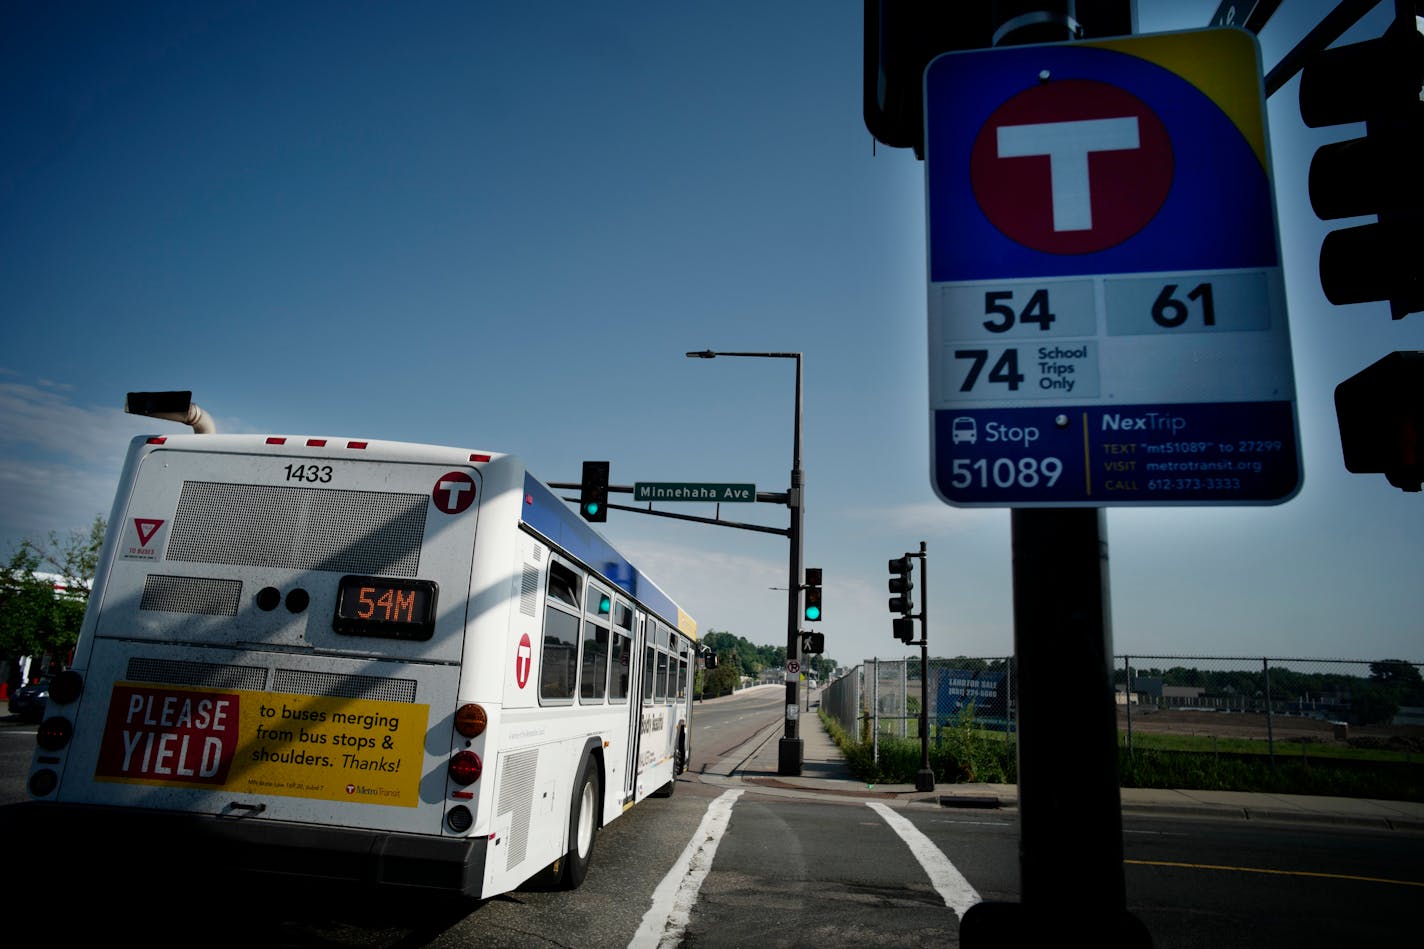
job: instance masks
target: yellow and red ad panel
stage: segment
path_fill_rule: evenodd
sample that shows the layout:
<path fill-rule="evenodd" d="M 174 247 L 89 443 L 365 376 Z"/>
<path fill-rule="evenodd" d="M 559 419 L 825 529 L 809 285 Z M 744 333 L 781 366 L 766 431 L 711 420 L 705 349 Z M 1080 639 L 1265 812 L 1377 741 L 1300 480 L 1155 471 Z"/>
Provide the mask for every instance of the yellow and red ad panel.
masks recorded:
<path fill-rule="evenodd" d="M 95 776 L 100 780 L 171 787 L 218 788 L 233 792 L 416 807 L 430 706 L 365 699 L 318 697 L 283 693 L 188 688 L 119 682 L 113 689 Z"/>

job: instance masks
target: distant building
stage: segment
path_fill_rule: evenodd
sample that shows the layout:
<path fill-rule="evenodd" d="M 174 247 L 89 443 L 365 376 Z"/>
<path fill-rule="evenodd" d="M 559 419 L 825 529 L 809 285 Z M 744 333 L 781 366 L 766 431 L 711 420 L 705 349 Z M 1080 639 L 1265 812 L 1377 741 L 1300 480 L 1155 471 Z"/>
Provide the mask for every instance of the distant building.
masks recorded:
<path fill-rule="evenodd" d="M 1206 691 L 1204 687 L 1186 686 L 1172 686 L 1162 685 L 1161 690 L 1162 704 L 1170 707 L 1195 706 L 1201 704 L 1201 700 Z"/>
<path fill-rule="evenodd" d="M 1401 706 L 1397 711 L 1389 724 L 1397 726 L 1424 726 L 1424 707 L 1405 707 Z"/>

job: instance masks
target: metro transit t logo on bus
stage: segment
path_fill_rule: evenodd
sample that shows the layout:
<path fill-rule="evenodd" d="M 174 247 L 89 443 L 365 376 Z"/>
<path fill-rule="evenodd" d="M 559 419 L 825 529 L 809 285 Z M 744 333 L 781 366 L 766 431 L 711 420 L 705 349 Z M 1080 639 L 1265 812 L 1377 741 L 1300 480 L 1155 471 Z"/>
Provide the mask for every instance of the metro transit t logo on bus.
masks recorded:
<path fill-rule="evenodd" d="M 457 471 L 451 471 L 439 477 L 432 491 L 432 499 L 438 509 L 447 514 L 459 514 L 469 508 L 475 499 L 476 487 L 472 478 L 467 474 Z"/>

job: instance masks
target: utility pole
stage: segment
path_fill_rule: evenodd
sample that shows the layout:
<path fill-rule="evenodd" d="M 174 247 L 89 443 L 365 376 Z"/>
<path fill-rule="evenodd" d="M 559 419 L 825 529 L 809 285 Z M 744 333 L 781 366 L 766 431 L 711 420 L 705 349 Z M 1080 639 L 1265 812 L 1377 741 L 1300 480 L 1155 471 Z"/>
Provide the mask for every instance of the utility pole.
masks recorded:
<path fill-rule="evenodd" d="M 1151 947 L 1150 933 L 1126 908 L 1115 708 L 1110 669 L 1112 654 L 1105 509 L 1016 507 L 1011 512 L 1015 652 L 1019 679 L 1018 787 L 1020 816 L 1021 903 L 985 903 L 972 908 L 961 922 L 961 944 L 970 947 L 1007 943 L 1049 944 L 1063 918 L 1075 914 L 1109 942 L 1126 947 Z M 1020 45 L 1132 32 L 1129 1 L 1077 5 L 1071 0 L 1000 0 L 993 4 L 993 46 Z M 1062 681 L 1076 682 L 1083 692 L 1077 719 L 1081 733 L 1072 743 L 1061 740 L 1054 691 Z"/>
<path fill-rule="evenodd" d="M 921 652 L 920 671 L 921 686 L 920 709 L 918 718 L 921 749 L 921 763 L 916 779 L 916 791 L 934 791 L 934 777 L 928 755 L 929 733 L 928 705 L 927 612 L 927 566 L 926 543 L 922 541 L 918 553 L 907 552 L 901 557 L 887 561 L 889 572 L 888 591 L 896 595 L 888 599 L 888 606 L 891 612 L 901 614 L 892 624 L 893 636 L 908 645 L 916 644 L 914 624 L 917 619 L 920 623 L 920 635 L 917 641 Z M 914 586 L 912 559 L 920 560 L 920 610 L 915 613 L 913 593 Z"/>
<path fill-rule="evenodd" d="M 926 542 L 921 541 L 919 546 L 920 574 L 920 611 L 919 616 L 921 624 L 920 649 L 921 653 L 921 697 L 919 723 L 921 754 L 921 762 L 916 781 L 916 791 L 932 791 L 935 787 L 934 775 L 929 760 L 928 671 L 927 570 Z"/>

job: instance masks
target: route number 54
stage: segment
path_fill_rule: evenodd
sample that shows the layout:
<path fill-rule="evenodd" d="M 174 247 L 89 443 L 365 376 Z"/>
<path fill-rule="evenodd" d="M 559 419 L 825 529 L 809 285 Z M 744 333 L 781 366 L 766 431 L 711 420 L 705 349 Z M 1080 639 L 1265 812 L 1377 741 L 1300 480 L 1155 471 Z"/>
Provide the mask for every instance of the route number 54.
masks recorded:
<path fill-rule="evenodd" d="M 985 292 L 985 313 L 993 315 L 995 319 L 985 320 L 982 325 L 991 332 L 1000 333 L 1009 331 L 1016 323 L 1037 323 L 1040 331 L 1048 331 L 1056 318 L 1049 308 L 1048 291 L 1045 287 L 1033 291 L 1028 301 L 1022 310 L 1016 313 L 1012 306 L 1013 290 Z"/>

